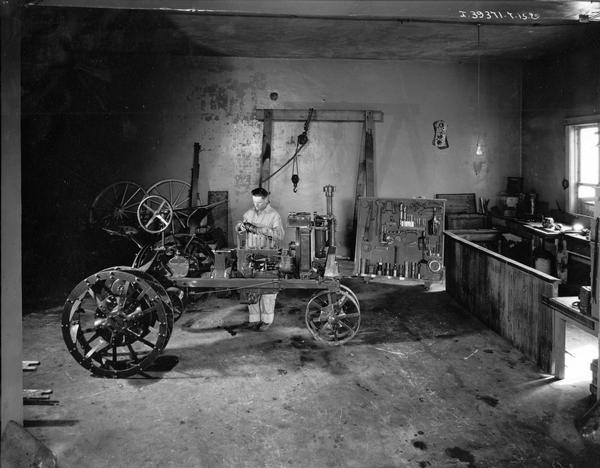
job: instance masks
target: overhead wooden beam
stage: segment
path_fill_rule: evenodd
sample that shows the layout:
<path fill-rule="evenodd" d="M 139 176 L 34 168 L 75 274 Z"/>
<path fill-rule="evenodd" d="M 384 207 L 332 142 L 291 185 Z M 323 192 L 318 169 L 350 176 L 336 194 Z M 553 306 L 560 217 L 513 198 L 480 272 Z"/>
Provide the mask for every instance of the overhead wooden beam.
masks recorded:
<path fill-rule="evenodd" d="M 379 111 L 351 110 L 326 110 L 314 109 L 311 120 L 312 121 L 347 122 L 365 122 L 365 112 L 370 112 L 374 122 L 383 122 L 383 112 Z M 280 109 L 256 109 L 256 119 L 260 121 L 265 121 L 266 112 L 270 112 L 272 121 L 307 121 L 309 109 L 300 110 Z"/>
<path fill-rule="evenodd" d="M 420 21 L 499 23 L 514 22 L 532 22 L 581 21 L 580 15 L 585 15 L 588 21 L 600 21 L 600 3 L 595 1 L 543 0 L 524 1 L 496 0 L 461 1 L 417 0 L 299 0 L 291 1 L 269 0 L 96 0 L 92 2 L 88 0 L 31 0 L 25 6 L 38 7 L 42 6 L 98 8 L 142 10 L 155 10 L 199 14 L 225 15 L 300 17 L 354 19 L 374 19 Z"/>

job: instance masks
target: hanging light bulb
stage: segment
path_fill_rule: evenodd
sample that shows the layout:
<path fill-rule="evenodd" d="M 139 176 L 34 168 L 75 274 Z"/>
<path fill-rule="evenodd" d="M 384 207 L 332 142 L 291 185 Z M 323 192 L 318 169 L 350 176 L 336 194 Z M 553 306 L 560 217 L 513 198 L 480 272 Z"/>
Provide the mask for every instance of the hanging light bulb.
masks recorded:
<path fill-rule="evenodd" d="M 481 142 L 478 141 L 476 147 L 475 155 L 476 154 L 478 156 L 482 156 L 483 154 L 483 148 Z"/>

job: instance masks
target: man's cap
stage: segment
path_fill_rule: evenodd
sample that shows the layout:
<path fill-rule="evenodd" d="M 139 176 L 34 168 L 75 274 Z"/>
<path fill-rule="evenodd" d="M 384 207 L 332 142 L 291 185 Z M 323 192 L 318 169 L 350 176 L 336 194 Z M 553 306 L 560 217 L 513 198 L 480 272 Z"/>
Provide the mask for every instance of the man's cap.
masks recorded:
<path fill-rule="evenodd" d="M 266 198 L 269 194 L 269 192 L 263 188 L 261 187 L 259 187 L 252 190 L 251 193 L 254 196 L 259 196 L 263 198 Z"/>

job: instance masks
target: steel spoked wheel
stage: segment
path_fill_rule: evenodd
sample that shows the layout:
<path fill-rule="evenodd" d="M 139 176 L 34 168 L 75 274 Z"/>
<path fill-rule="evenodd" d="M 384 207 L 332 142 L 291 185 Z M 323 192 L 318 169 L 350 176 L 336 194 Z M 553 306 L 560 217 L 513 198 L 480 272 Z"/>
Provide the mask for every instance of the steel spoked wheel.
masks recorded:
<path fill-rule="evenodd" d="M 126 181 L 121 181 L 110 185 L 101 191 L 94 200 L 90 208 L 89 219 L 90 224 L 106 228 L 121 226 L 135 226 L 137 209 L 140 202 L 146 195 L 146 191 L 141 186 L 134 182 Z"/>
<path fill-rule="evenodd" d="M 191 187 L 190 183 L 176 179 L 165 179 L 155 183 L 146 190 L 149 195 L 157 195 L 166 199 L 172 207 L 174 211 L 174 232 L 178 232 L 182 229 L 188 229 L 187 218 L 187 214 L 192 204 L 190 199 L 191 193 Z"/>
<path fill-rule="evenodd" d="M 64 306 L 62 317 L 62 335 L 69 351 L 78 363 L 98 376 L 118 378 L 131 376 L 147 368 L 161 353 L 167 344 L 173 324 L 172 312 L 169 302 L 164 302 L 165 292 L 156 290 L 157 284 L 151 284 L 139 275 L 129 272 L 112 269 L 107 269 L 90 276 L 77 285 L 70 294 Z"/>
<path fill-rule="evenodd" d="M 337 345 L 345 343 L 354 337 L 360 326 L 360 306 L 355 294 L 346 286 L 340 285 L 337 291 L 322 290 L 312 296 L 307 305 L 305 317 L 306 326 L 315 339 L 330 345 Z"/>

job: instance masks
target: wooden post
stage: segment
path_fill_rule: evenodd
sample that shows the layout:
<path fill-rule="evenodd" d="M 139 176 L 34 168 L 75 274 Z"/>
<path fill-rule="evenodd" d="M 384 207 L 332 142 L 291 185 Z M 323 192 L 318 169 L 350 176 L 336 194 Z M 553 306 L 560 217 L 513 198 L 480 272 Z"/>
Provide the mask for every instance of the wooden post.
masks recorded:
<path fill-rule="evenodd" d="M 2 432 L 11 420 L 23 424 L 22 329 L 22 314 L 21 209 L 21 71 L 21 0 L 6 0 L 1 3 L 1 36 L 0 89 L 2 114 L 1 119 L 2 145 L 1 150 L 1 285 L 1 429 Z"/>
<path fill-rule="evenodd" d="M 355 198 L 355 202 L 358 202 L 359 197 L 366 197 L 366 171 L 365 148 L 364 143 L 366 140 L 366 121 L 363 125 L 363 146 L 359 156 L 357 177 L 356 184 Z M 356 215 L 355 216 L 355 224 L 356 222 Z"/>
<path fill-rule="evenodd" d="M 374 144 L 373 140 L 374 126 L 373 111 L 364 111 L 363 139 L 363 146 L 359 160 L 356 188 L 356 201 L 361 197 L 374 197 Z"/>
<path fill-rule="evenodd" d="M 565 375 L 565 354 L 566 332 L 566 321 L 560 314 L 553 310 L 551 310 L 552 316 L 553 330 L 552 353 L 551 369 L 550 373 L 554 374 L 557 379 L 564 379 Z"/>
<path fill-rule="evenodd" d="M 353 226 L 354 237 L 358 236 L 359 224 L 358 216 L 359 208 L 359 199 L 362 197 L 374 197 L 374 142 L 373 138 L 374 128 L 374 120 L 372 111 L 365 111 L 364 115 L 363 136 L 363 141 L 364 145 L 359 158 L 355 197 L 355 204 Z M 354 259 L 355 263 L 354 273 L 356 274 L 359 270 L 359 265 L 355 264 L 358 257 L 358 242 L 355 247 Z"/>
<path fill-rule="evenodd" d="M 193 155 L 193 162 L 191 174 L 190 202 L 190 208 L 196 207 L 200 205 L 199 200 L 199 186 L 198 188 L 199 180 L 199 153 L 203 150 L 199 143 L 195 142 L 193 148 L 194 148 Z"/>
<path fill-rule="evenodd" d="M 600 260 L 600 252 L 597 252 L 595 246 L 600 240 L 595 238 L 595 223 L 600 217 L 600 187 L 596 187 L 595 192 L 595 200 L 594 211 L 595 219 L 591 226 L 591 231 L 590 236 L 591 244 L 590 249 L 592 266 L 591 269 L 591 283 L 593 294 L 591 298 L 591 317 L 600 318 L 600 300 L 598 296 L 600 296 L 600 267 L 598 263 Z M 596 378 L 594 383 L 596 387 L 596 401 L 600 401 L 600 358 L 598 368 L 596 374 Z M 600 357 L 600 331 L 598 334 L 598 354 Z M 594 272 L 596 273 L 594 278 Z"/>
<path fill-rule="evenodd" d="M 368 110 L 365 114 L 365 172 L 366 184 L 365 191 L 367 197 L 375 197 L 374 176 L 374 125 L 373 112 Z"/>
<path fill-rule="evenodd" d="M 270 183 L 267 179 L 270 174 L 271 151 L 273 124 L 273 115 L 271 110 L 264 110 L 263 133 L 261 160 L 259 183 L 259 186 L 264 188 L 269 192 Z"/>

